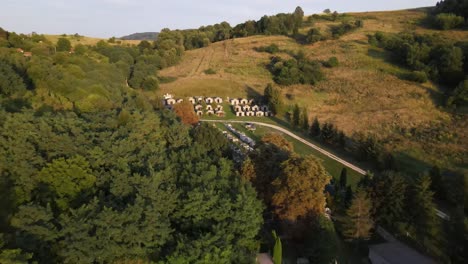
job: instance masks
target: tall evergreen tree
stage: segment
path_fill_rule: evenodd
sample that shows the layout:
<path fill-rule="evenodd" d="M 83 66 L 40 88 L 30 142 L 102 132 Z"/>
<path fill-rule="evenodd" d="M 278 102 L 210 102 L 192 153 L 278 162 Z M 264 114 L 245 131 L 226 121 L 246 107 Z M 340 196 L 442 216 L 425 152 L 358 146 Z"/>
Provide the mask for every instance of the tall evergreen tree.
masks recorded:
<path fill-rule="evenodd" d="M 271 84 L 268 84 L 264 91 L 264 96 L 267 103 L 269 107 L 271 112 L 276 115 L 282 112 L 283 108 L 283 102 L 281 93 L 279 89 L 278 88 L 274 88 Z"/>
<path fill-rule="evenodd" d="M 353 197 L 353 192 L 351 186 L 347 186 L 346 189 L 344 197 L 344 204 L 345 208 L 348 208 L 350 205 L 352 201 Z"/>
<path fill-rule="evenodd" d="M 429 175 L 431 179 L 431 190 L 433 190 L 435 194 L 438 198 L 443 199 L 446 197 L 445 192 L 445 185 L 442 179 L 442 177 L 440 169 L 438 166 L 434 166 L 429 170 Z"/>
<path fill-rule="evenodd" d="M 317 117 L 315 117 L 312 124 L 310 128 L 310 134 L 312 137 L 316 137 L 320 136 L 321 132 L 321 127 Z"/>
<path fill-rule="evenodd" d="M 427 175 L 421 175 L 416 181 L 416 182 L 412 189 L 410 200 L 411 201 L 409 210 L 407 210 L 411 215 L 411 223 L 414 233 L 416 241 L 422 245 L 427 251 L 440 256 L 443 254 L 440 248 L 440 221 L 436 213 L 436 205 L 433 200 L 434 192 L 430 190 L 431 184 L 431 178 Z"/>
<path fill-rule="evenodd" d="M 346 146 L 346 139 L 345 135 L 343 131 L 339 131 L 337 135 L 337 137 L 336 141 L 340 147 L 345 148 Z"/>
<path fill-rule="evenodd" d="M 350 207 L 346 212 L 346 219 L 343 228 L 343 234 L 347 239 L 355 241 L 366 240 L 370 238 L 371 234 L 374 224 L 371 214 L 372 203 L 363 189 L 359 189 L 355 195 Z"/>
<path fill-rule="evenodd" d="M 302 125 L 301 125 L 303 130 L 307 132 L 309 129 L 309 117 L 308 113 L 307 108 L 304 107 L 302 110 Z"/>
<path fill-rule="evenodd" d="M 298 105 L 296 103 L 293 110 L 293 114 L 291 119 L 293 127 L 298 128 L 300 124 L 301 120 L 300 121 L 301 111 Z"/>
<path fill-rule="evenodd" d="M 343 168 L 340 175 L 340 182 L 339 180 L 340 188 L 342 189 L 346 188 L 347 184 L 347 169 L 345 168 Z"/>
<path fill-rule="evenodd" d="M 333 124 L 328 122 L 324 124 L 321 129 L 320 137 L 322 141 L 329 144 L 333 144 L 334 143 L 335 135 L 336 130 Z"/>
<path fill-rule="evenodd" d="M 404 222 L 407 214 L 405 206 L 406 206 L 408 186 L 405 176 L 400 173 L 391 171 L 387 171 L 373 177 L 371 182 L 370 195 L 373 202 L 375 219 L 377 223 L 389 227 L 396 228 L 399 223 Z"/>

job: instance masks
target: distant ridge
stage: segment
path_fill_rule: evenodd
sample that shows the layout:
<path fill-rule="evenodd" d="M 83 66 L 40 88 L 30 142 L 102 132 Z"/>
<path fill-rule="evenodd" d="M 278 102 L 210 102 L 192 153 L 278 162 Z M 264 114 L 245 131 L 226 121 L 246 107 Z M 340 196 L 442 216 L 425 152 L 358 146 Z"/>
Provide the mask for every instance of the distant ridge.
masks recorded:
<path fill-rule="evenodd" d="M 119 39 L 126 40 L 156 40 L 157 37 L 159 33 L 157 32 L 144 32 L 140 33 L 135 33 L 125 36 L 124 36 Z"/>

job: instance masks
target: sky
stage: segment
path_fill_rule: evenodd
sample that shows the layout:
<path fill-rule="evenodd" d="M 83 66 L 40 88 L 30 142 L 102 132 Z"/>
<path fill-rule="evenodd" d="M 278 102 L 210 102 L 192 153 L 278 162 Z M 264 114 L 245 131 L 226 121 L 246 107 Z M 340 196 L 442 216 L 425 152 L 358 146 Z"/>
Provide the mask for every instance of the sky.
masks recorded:
<path fill-rule="evenodd" d="M 178 29 L 197 28 L 203 25 L 208 25 L 226 21 L 233 25 L 252 19 L 257 20 L 265 14 L 270 15 L 293 12 L 296 6 L 301 6 L 306 14 L 320 13 L 325 9 L 329 8 L 333 11 L 348 12 L 393 10 L 429 6 L 434 6 L 438 0 L 302 0 L 164 0 L 1 0 L 0 7 L 0 26 L 6 30 L 21 33 L 28 33 L 35 32 L 45 34 L 72 34 L 77 33 L 81 35 L 106 38 L 113 36 L 119 37 L 137 32 L 150 32 L 159 31 L 163 28 Z"/>

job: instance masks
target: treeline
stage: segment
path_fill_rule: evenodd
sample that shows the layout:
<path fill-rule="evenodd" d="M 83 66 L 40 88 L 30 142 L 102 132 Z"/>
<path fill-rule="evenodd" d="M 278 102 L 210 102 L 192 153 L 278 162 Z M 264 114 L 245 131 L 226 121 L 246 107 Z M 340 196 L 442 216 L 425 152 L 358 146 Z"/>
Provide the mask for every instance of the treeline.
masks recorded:
<path fill-rule="evenodd" d="M 285 35 L 287 36 L 297 34 L 303 22 L 304 13 L 301 7 L 297 7 L 293 13 L 289 14 L 278 14 L 274 16 L 263 16 L 260 20 L 256 21 L 248 21 L 244 23 L 238 25 L 233 28 L 232 33 L 233 37 L 245 37 L 255 35 Z"/>
<path fill-rule="evenodd" d="M 272 16 L 263 16 L 260 20 L 256 21 L 251 20 L 237 25 L 233 27 L 227 22 L 223 22 L 218 24 L 203 26 L 197 29 L 179 30 L 175 30 L 163 29 L 158 36 L 157 41 L 159 41 L 162 33 L 170 33 L 178 36 L 179 39 L 185 50 L 188 50 L 205 47 L 212 43 L 235 38 L 257 35 L 285 35 L 287 36 L 296 34 L 301 26 L 304 15 L 304 13 L 300 7 L 297 7 L 294 13 L 290 14 L 279 14 Z"/>
<path fill-rule="evenodd" d="M 0 90 L 3 103 L 9 106 L 7 111 L 15 111 L 24 107 L 32 107 L 36 109 L 42 106 L 51 107 L 57 110 L 66 110 L 77 109 L 84 112 L 90 112 L 96 110 L 110 109 L 118 107 L 129 90 L 127 86 L 137 89 L 154 90 L 158 88 L 160 80 L 157 75 L 158 70 L 178 63 L 181 59 L 184 51 L 183 36 L 174 31 L 162 31 L 158 40 L 153 43 L 144 40 L 137 46 L 112 45 L 105 41 L 99 41 L 95 46 L 78 44 L 73 46 L 68 38 L 64 37 L 59 38 L 57 43 L 52 43 L 40 35 L 34 34 L 30 36 L 20 35 L 10 32 L 1 35 L 7 38 L 0 39 L 1 44 L 0 51 L 0 68 L 6 77 L 0 82 Z M 33 93 L 26 93 L 29 89 Z"/>
<path fill-rule="evenodd" d="M 449 98 L 450 106 L 457 107 L 466 106 L 467 101 L 464 83 L 465 78 L 468 72 L 468 42 L 462 42 L 452 43 L 442 39 L 434 35 L 421 35 L 414 33 L 404 33 L 392 34 L 378 32 L 373 35 L 369 36 L 369 43 L 376 45 L 392 52 L 397 60 L 410 68 L 413 72 L 410 79 L 420 82 L 425 82 L 429 78 L 434 81 L 448 86 L 447 94 Z"/>
<path fill-rule="evenodd" d="M 468 19 L 468 3 L 463 0 L 445 0 L 437 3 L 434 9 L 430 13 L 428 19 L 431 24 L 435 27 L 440 29 L 445 30 L 464 27 L 466 26 L 466 19 Z"/>
<path fill-rule="evenodd" d="M 312 27 L 303 38 L 307 44 L 311 44 L 329 39 L 337 39 L 344 35 L 354 31 L 364 26 L 363 20 L 346 20 L 337 25 L 333 25 L 329 27 L 329 34 L 323 32 L 318 28 Z M 308 17 L 313 18 L 314 16 Z"/>
<path fill-rule="evenodd" d="M 253 263 L 258 247 L 258 234 L 262 224 L 262 206 L 249 182 L 243 181 L 233 164 L 227 140 L 213 127 L 206 125 L 193 128 L 181 124 L 172 112 L 155 109 L 144 97 L 136 94 L 126 97 L 119 109 L 85 113 L 23 110 L 17 113 L 8 113 L 0 109 L 0 159 L 2 163 L 0 174 L 0 196 L 1 200 L 0 223 L 0 263 L 104 263 L 127 262 L 162 263 Z"/>

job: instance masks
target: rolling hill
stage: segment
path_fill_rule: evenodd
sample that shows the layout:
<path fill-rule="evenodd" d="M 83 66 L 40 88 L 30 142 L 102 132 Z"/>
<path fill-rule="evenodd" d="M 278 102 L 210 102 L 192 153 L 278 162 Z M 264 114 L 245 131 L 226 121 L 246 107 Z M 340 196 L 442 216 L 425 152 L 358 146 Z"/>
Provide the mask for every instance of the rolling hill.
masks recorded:
<path fill-rule="evenodd" d="M 157 32 L 144 32 L 140 33 L 135 33 L 125 36 L 119 38 L 119 39 L 124 40 L 152 40 L 152 41 L 156 40 L 157 37 L 159 33 Z"/>
<path fill-rule="evenodd" d="M 266 85 L 273 82 L 271 73 L 265 68 L 271 54 L 258 52 L 253 49 L 275 43 L 282 50 L 295 51 L 303 50 L 310 59 L 325 60 L 333 56 L 338 58 L 341 66 L 325 70 L 326 80 L 314 85 L 297 85 L 280 87 L 289 105 L 297 104 L 307 108 L 311 117 L 316 116 L 322 122 L 332 122 L 349 135 L 360 133 L 370 133 L 377 136 L 384 143 L 385 147 L 395 153 L 404 167 L 413 172 L 428 168 L 433 164 L 454 168 L 463 167 L 464 155 L 468 142 L 463 132 L 466 128 L 466 122 L 455 118 L 442 108 L 442 93 L 440 87 L 430 81 L 422 84 L 405 80 L 402 76 L 409 73 L 408 69 L 395 63 L 387 51 L 370 45 L 367 40 L 369 35 L 379 31 L 393 33 L 409 30 L 422 34 L 440 34 L 445 38 L 456 40 L 468 40 L 468 32 L 459 30 L 439 31 L 419 26 L 426 13 L 421 9 L 384 12 L 351 13 L 346 16 L 364 20 L 364 27 L 336 39 L 322 41 L 309 45 L 298 44 L 294 39 L 283 36 L 255 36 L 228 40 L 211 44 L 207 47 L 186 52 L 181 64 L 160 71 L 162 77 L 177 77 L 175 81 L 161 85 L 161 93 L 173 93 L 179 96 L 211 95 L 216 96 L 254 96 L 262 93 Z M 409 135 L 405 131 L 430 129 L 434 127 L 446 129 L 452 140 L 428 142 Z M 324 30 L 340 22 L 318 20 L 314 26 Z M 205 74 L 206 69 L 212 69 L 216 74 Z M 284 57 L 290 57 L 284 52 L 277 55 Z M 304 27 L 300 31 L 307 32 L 310 27 Z"/>

